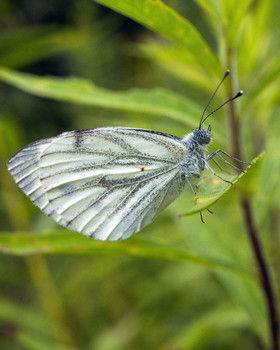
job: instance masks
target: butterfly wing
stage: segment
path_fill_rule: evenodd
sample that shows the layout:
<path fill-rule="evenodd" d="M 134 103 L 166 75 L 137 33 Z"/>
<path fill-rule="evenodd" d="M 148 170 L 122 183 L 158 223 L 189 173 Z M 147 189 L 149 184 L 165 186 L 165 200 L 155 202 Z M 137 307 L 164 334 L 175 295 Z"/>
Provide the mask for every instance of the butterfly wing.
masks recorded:
<path fill-rule="evenodd" d="M 123 128 L 101 128 L 68 132 L 56 137 L 35 142 L 27 146 L 10 158 L 8 162 L 8 169 L 16 182 L 26 195 L 46 214 L 62 225 L 70 229 L 101 240 L 114 240 L 123 239 L 140 230 L 147 225 L 185 189 L 185 182 L 180 171 L 179 163 L 186 157 L 186 151 L 179 138 L 169 135 L 141 129 Z"/>

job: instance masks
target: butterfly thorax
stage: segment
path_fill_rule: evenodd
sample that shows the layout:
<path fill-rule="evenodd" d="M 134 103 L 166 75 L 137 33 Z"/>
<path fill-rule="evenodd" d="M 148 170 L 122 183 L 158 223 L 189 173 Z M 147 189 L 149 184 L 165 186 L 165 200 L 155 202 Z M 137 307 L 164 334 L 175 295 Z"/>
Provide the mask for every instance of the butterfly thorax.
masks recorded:
<path fill-rule="evenodd" d="M 206 160 L 205 162 L 206 156 L 207 146 L 211 143 L 212 137 L 210 127 L 207 131 L 202 128 L 200 129 L 198 128 L 184 137 L 181 142 L 186 149 L 186 156 L 184 160 L 180 165 L 184 176 L 197 178 L 201 177 L 202 173 L 205 168 Z"/>

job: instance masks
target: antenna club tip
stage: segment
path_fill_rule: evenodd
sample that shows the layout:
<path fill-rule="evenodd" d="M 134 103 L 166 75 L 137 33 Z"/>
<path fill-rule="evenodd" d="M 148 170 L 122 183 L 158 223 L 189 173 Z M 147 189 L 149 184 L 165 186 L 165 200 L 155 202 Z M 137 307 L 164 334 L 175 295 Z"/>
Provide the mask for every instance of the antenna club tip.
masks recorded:
<path fill-rule="evenodd" d="M 243 90 L 241 90 L 236 94 L 235 98 L 239 97 L 243 95 Z"/>
<path fill-rule="evenodd" d="M 228 68 L 225 73 L 224 78 L 228 76 L 230 74 L 230 70 Z"/>

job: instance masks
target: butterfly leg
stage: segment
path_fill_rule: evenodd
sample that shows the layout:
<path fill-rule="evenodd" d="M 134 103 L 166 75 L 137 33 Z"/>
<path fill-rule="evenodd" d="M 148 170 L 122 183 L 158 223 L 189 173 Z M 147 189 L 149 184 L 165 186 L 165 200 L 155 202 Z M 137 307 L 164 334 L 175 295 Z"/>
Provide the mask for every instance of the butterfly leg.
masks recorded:
<path fill-rule="evenodd" d="M 206 160 L 214 160 L 214 156 L 216 156 L 217 155 L 220 159 L 233 168 L 239 171 L 242 171 L 243 173 L 243 170 L 237 167 L 226 160 L 220 153 L 221 153 L 226 156 L 240 163 L 247 164 L 247 165 L 251 165 L 251 163 L 245 162 L 234 157 L 230 155 L 224 151 L 220 149 L 212 153 L 208 156 L 207 156 Z"/>
<path fill-rule="evenodd" d="M 223 181 L 228 183 L 231 184 L 232 184 L 232 182 L 225 179 L 218 175 L 214 170 L 209 164 L 206 160 L 206 165 L 207 167 L 213 174 L 214 175 L 219 178 Z"/>
<path fill-rule="evenodd" d="M 230 155 L 224 151 L 220 149 L 212 153 L 217 153 L 215 154 L 221 153 L 228 157 L 237 161 L 244 164 L 251 165 L 252 165 L 251 163 L 243 161 Z"/>
<path fill-rule="evenodd" d="M 233 173 L 229 172 L 222 167 L 218 162 L 219 161 L 217 161 L 213 158 L 209 159 L 212 160 L 217 166 L 220 170 L 226 173 L 232 175 L 236 175 Z"/>
<path fill-rule="evenodd" d="M 186 176 L 187 181 L 195 196 L 197 193 L 195 190 L 188 177 Z M 200 216 L 202 223 L 205 223 L 203 219 L 202 213 L 200 210 L 199 214 L 200 212 Z M 207 208 L 208 211 L 212 214 L 214 213 Z"/>
<path fill-rule="evenodd" d="M 200 210 L 200 216 L 202 223 L 205 223 L 203 219 L 202 213 Z M 209 213 L 214 214 L 212 211 L 207 208 L 206 209 Z"/>
<path fill-rule="evenodd" d="M 197 192 L 195 190 L 188 177 L 186 175 L 186 179 L 191 189 L 195 196 L 196 194 L 197 196 Z"/>
<path fill-rule="evenodd" d="M 203 219 L 202 212 L 200 210 L 199 214 L 200 212 L 200 217 L 203 224 L 205 223 Z"/>

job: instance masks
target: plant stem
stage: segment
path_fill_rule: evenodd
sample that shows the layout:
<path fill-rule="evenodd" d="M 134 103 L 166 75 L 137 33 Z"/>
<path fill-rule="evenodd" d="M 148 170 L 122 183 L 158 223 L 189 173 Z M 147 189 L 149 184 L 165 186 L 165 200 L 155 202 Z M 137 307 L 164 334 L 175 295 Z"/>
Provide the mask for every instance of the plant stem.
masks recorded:
<path fill-rule="evenodd" d="M 266 260 L 262 250 L 261 244 L 260 242 L 258 228 L 255 221 L 250 199 L 244 193 L 240 193 L 240 202 L 243 214 L 244 221 L 249 240 L 252 248 L 257 265 L 259 269 L 259 277 L 262 286 L 268 313 L 270 329 L 271 350 L 279 350 L 279 324 L 275 298 L 272 284 L 272 280 Z M 242 150 L 240 138 L 240 130 L 239 119 L 233 102 L 229 107 L 229 121 L 231 133 L 231 141 L 234 158 L 243 159 L 242 154 Z M 233 96 L 233 87 L 231 82 L 229 97 Z M 241 166 L 239 162 L 237 166 Z"/>
<path fill-rule="evenodd" d="M 260 242 L 258 236 L 257 228 L 254 221 L 253 214 L 251 208 L 250 202 L 243 196 L 241 196 L 241 204 L 243 211 L 244 219 L 246 224 L 247 230 L 257 263 L 259 268 L 261 281 L 265 297 L 268 310 L 270 325 L 270 333 L 272 348 L 274 350 L 279 350 L 278 332 L 279 328 L 278 319 L 274 294 L 273 290 L 272 285 L 271 277 L 262 251 Z"/>
<path fill-rule="evenodd" d="M 74 348 L 75 346 L 75 342 L 73 337 L 68 327 L 67 323 L 67 319 L 64 310 L 63 304 L 54 282 L 51 274 L 48 267 L 44 256 L 38 255 L 32 256 L 26 256 L 25 259 L 31 278 L 36 289 L 42 306 L 46 315 L 47 315 L 52 332 L 57 345 L 61 344 L 68 345 Z"/>

